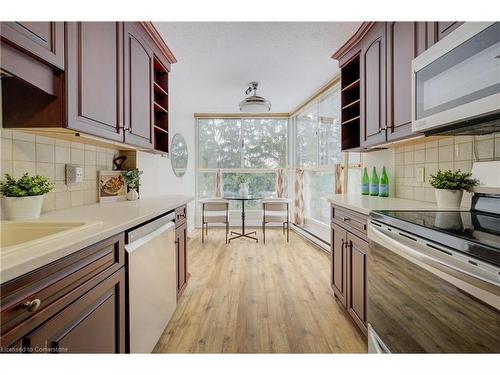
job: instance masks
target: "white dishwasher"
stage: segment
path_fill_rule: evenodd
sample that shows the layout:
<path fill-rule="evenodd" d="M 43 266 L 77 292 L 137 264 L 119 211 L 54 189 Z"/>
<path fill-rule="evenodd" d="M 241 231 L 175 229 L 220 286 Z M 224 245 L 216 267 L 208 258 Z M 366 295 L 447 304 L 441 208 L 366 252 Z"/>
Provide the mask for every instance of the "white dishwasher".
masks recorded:
<path fill-rule="evenodd" d="M 130 353 L 151 353 L 173 314 L 176 308 L 177 289 L 176 284 L 176 258 L 174 213 L 160 217 L 127 233 L 127 243 L 125 247 L 128 260 L 129 329 Z"/>

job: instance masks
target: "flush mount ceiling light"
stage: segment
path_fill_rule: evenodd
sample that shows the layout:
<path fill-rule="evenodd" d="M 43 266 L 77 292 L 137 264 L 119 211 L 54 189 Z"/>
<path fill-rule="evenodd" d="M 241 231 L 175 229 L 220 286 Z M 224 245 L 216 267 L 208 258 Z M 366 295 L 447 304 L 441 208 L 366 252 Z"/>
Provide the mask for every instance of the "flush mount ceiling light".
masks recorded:
<path fill-rule="evenodd" d="M 254 113 L 265 112 L 269 112 L 271 108 L 271 103 L 264 98 L 256 95 L 256 92 L 258 88 L 258 82 L 253 81 L 249 83 L 249 87 L 246 89 L 245 94 L 249 96 L 240 102 L 239 105 L 240 111 L 245 112 Z"/>

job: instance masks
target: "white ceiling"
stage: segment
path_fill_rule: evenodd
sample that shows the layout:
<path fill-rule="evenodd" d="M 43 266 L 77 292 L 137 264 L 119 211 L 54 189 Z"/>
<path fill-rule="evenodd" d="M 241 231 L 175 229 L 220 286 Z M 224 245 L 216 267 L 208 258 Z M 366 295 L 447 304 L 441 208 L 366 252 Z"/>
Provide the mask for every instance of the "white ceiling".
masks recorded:
<path fill-rule="evenodd" d="M 235 113 L 239 111 L 238 104 L 245 96 L 244 91 L 249 81 L 256 80 L 260 83 L 259 94 L 272 102 L 272 112 L 290 112 L 307 99 L 338 73 L 338 63 L 329 57 L 359 28 L 360 22 L 264 22 L 260 23 L 240 22 L 154 22 L 157 28 L 178 60 L 172 69 L 170 90 L 175 103 L 171 102 L 171 108 L 185 113 L 204 112 Z"/>

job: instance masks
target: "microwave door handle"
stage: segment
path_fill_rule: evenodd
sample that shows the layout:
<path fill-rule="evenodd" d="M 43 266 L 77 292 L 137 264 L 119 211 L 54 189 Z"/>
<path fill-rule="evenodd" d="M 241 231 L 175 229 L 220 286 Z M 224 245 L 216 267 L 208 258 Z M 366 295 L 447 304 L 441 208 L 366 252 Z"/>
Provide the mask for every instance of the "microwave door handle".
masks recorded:
<path fill-rule="evenodd" d="M 498 283 L 493 280 L 486 280 L 470 273 L 461 270 L 441 260 L 428 255 L 430 249 L 424 248 L 420 243 L 411 243 L 415 247 L 423 251 L 415 250 L 401 241 L 395 239 L 385 233 L 378 227 L 370 223 L 369 228 L 369 239 L 377 243 L 387 249 L 408 260 L 421 266 L 439 277 L 443 278 L 447 281 L 473 295 L 482 294 L 478 297 L 498 309 L 500 309 L 500 288 Z M 391 234 L 395 235 L 393 231 Z M 482 295 L 485 299 L 481 298 Z"/>

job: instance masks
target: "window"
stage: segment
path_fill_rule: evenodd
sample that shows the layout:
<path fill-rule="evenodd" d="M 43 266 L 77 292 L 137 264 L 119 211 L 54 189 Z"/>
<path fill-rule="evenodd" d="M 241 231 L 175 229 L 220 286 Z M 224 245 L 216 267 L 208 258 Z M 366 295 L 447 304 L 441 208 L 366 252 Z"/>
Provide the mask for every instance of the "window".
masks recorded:
<path fill-rule="evenodd" d="M 334 165 L 343 162 L 340 140 L 340 95 L 339 86 L 337 85 L 321 97 L 303 112 L 296 116 L 296 167 L 305 169 L 304 178 L 304 203 L 306 222 L 310 219 L 316 220 L 322 223 L 328 224 L 330 213 L 328 198 L 335 193 L 335 176 Z"/>
<path fill-rule="evenodd" d="M 227 193 L 237 193 L 239 188 L 237 180 L 238 175 L 244 174 L 248 179 L 250 193 L 270 197 L 275 196 L 275 189 L 277 170 L 287 167 L 288 119 L 272 118 L 254 118 L 230 119 L 221 118 L 219 119 L 198 119 L 197 124 L 198 139 L 197 198 L 200 199 L 214 196 L 217 170 L 220 168 L 223 173 L 223 191 Z M 245 204 L 249 209 L 258 207 L 260 202 L 250 201 Z M 238 209 L 240 202 L 231 202 L 231 208 Z"/>

